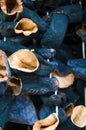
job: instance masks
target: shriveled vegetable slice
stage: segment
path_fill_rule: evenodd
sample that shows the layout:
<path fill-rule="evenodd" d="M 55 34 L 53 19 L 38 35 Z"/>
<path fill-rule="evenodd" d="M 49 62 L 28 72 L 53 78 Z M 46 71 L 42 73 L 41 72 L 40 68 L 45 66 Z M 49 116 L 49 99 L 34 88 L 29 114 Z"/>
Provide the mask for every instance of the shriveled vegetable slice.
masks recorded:
<path fill-rule="evenodd" d="M 8 62 L 7 57 L 4 51 L 0 50 L 0 82 L 3 82 L 8 80 L 10 76 L 10 68 Z"/>
<path fill-rule="evenodd" d="M 62 88 L 67 88 L 73 84 L 74 80 L 75 77 L 73 73 L 69 73 L 69 74 L 63 76 L 59 76 L 57 71 L 55 71 L 51 73 L 52 77 L 58 78 L 57 79 L 59 83 L 59 86 L 57 87 Z"/>
<path fill-rule="evenodd" d="M 26 36 L 28 36 L 32 34 L 32 33 L 36 33 L 38 30 L 38 28 L 36 24 L 30 19 L 26 18 L 23 18 L 16 24 L 15 29 L 15 33 L 19 34 L 22 33 Z"/>
<path fill-rule="evenodd" d="M 72 112 L 74 108 L 74 104 L 72 103 L 69 104 L 64 108 L 68 118 L 69 117 L 72 115 Z"/>
<path fill-rule="evenodd" d="M 73 112 L 71 116 L 72 123 L 77 126 L 81 128 L 86 126 L 86 106 L 80 105 L 78 106 L 76 106 L 73 110 Z"/>
<path fill-rule="evenodd" d="M 38 69 L 39 65 L 39 62 L 34 53 L 33 54 L 30 50 L 26 49 L 21 49 L 17 51 L 10 56 L 9 56 L 8 60 L 11 68 L 13 68 L 21 71 L 28 72 L 33 72 Z"/>
<path fill-rule="evenodd" d="M 10 86 L 12 90 L 13 94 L 13 95 L 18 96 L 21 92 L 22 86 L 22 82 L 20 78 L 16 78 L 15 76 L 11 76 L 11 79 L 7 82 L 8 86 Z"/>
<path fill-rule="evenodd" d="M 0 2 L 1 6 L 1 10 L 7 15 L 13 15 L 17 13 L 18 12 L 19 13 L 23 11 L 22 3 L 21 0 L 1 0 Z"/>
<path fill-rule="evenodd" d="M 45 118 L 36 122 L 33 126 L 33 130 L 55 130 L 59 123 L 59 120 L 56 114 L 57 113 L 52 113 L 52 114 Z"/>

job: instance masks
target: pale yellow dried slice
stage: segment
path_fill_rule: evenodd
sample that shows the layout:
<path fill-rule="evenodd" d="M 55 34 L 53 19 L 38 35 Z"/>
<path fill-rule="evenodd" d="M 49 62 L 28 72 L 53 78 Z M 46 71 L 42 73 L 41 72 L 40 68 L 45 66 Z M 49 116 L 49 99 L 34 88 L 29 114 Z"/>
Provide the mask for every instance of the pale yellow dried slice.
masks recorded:
<path fill-rule="evenodd" d="M 1 10 L 7 15 L 13 15 L 17 13 L 19 13 L 23 11 L 23 8 L 21 0 L 0 0 Z"/>
<path fill-rule="evenodd" d="M 11 76 L 10 80 L 7 82 L 7 85 L 11 87 L 13 94 L 13 95 L 17 96 L 21 93 L 22 87 L 22 83 L 21 79 L 14 76 Z"/>
<path fill-rule="evenodd" d="M 22 33 L 26 36 L 28 36 L 32 34 L 32 33 L 36 33 L 38 30 L 38 28 L 36 24 L 30 19 L 26 18 L 23 18 L 16 24 L 15 29 L 15 33 L 19 34 Z"/>
<path fill-rule="evenodd" d="M 41 120 L 38 120 L 33 126 L 33 130 L 55 130 L 59 123 L 59 120 L 56 114 L 57 113 L 52 113 L 52 114 L 45 118 Z"/>
<path fill-rule="evenodd" d="M 76 106 L 73 110 L 71 117 L 71 120 L 73 124 L 79 127 L 81 127 L 81 128 L 86 126 L 86 106 L 80 105 L 78 106 Z"/>
<path fill-rule="evenodd" d="M 33 52 L 27 49 L 21 49 L 17 51 L 10 56 L 9 56 L 8 60 L 11 68 L 12 68 L 25 72 L 33 72 L 37 70 L 39 66 L 39 62 L 37 58 Z"/>
<path fill-rule="evenodd" d="M 3 82 L 8 80 L 10 76 L 10 70 L 8 62 L 7 57 L 4 51 L 0 50 L 0 82 Z"/>
<path fill-rule="evenodd" d="M 51 76 L 57 78 L 58 82 L 59 82 L 59 86 L 57 87 L 62 88 L 67 88 L 73 84 L 74 83 L 75 75 L 73 73 L 69 73 L 63 76 L 59 76 L 58 72 L 56 71 L 54 72 L 53 73 L 52 71 Z"/>

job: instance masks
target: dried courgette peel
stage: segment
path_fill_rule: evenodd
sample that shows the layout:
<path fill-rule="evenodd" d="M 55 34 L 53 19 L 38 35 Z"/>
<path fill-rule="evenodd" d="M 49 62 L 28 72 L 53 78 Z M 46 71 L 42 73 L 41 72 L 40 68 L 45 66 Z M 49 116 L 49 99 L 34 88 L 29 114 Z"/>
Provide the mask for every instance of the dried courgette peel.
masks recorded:
<path fill-rule="evenodd" d="M 39 62 L 37 58 L 34 53 L 31 53 L 33 52 L 27 49 L 21 49 L 17 51 L 10 56 L 9 56 L 8 60 L 11 68 L 12 68 L 25 72 L 33 72 L 37 70 L 39 66 Z"/>
<path fill-rule="evenodd" d="M 68 118 L 69 117 L 73 114 L 72 113 L 74 108 L 74 104 L 73 103 L 69 103 L 64 109 Z"/>
<path fill-rule="evenodd" d="M 55 130 L 59 123 L 59 120 L 56 114 L 57 113 L 52 113 L 52 114 L 45 118 L 36 122 L 35 123 L 33 126 L 33 130 Z"/>
<path fill-rule="evenodd" d="M 13 15 L 17 13 L 21 13 L 23 10 L 23 8 L 21 0 L 0 0 L 0 2 L 1 10 L 7 15 Z"/>
<path fill-rule="evenodd" d="M 4 82 L 8 80 L 9 80 L 9 79 L 11 75 L 10 69 L 7 56 L 6 55 L 4 51 L 0 50 L 0 82 Z"/>
<path fill-rule="evenodd" d="M 7 85 L 11 87 L 13 94 L 13 95 L 17 96 L 21 93 L 22 87 L 22 83 L 21 79 L 14 76 L 11 76 L 10 80 L 7 82 Z"/>
<path fill-rule="evenodd" d="M 22 18 L 16 25 L 14 29 L 16 31 L 14 32 L 18 34 L 23 33 L 23 35 L 28 36 L 32 34 L 32 33 L 36 33 L 38 30 L 38 28 L 36 24 L 30 19 L 26 18 Z"/>
<path fill-rule="evenodd" d="M 85 127 L 86 125 L 86 106 L 81 105 L 77 105 L 79 106 L 76 106 L 73 110 L 71 117 L 71 120 L 73 124 L 81 128 Z"/>
<path fill-rule="evenodd" d="M 67 74 L 63 76 L 59 76 L 58 72 L 56 71 L 55 71 L 51 73 L 52 77 L 55 77 L 59 82 L 59 86 L 57 87 L 64 89 L 62 88 L 67 88 L 73 84 L 74 82 L 75 76 L 72 72 Z"/>

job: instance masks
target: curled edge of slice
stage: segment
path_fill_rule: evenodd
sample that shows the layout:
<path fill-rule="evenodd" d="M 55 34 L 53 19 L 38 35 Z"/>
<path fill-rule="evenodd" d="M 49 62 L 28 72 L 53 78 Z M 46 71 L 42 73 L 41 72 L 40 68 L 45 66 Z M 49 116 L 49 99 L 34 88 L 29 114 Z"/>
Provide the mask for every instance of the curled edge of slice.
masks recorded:
<path fill-rule="evenodd" d="M 59 75 L 57 71 L 55 71 L 51 73 L 51 76 L 56 78 L 58 80 L 59 84 L 59 86 L 57 87 L 64 89 L 62 88 L 67 88 L 71 86 L 74 82 L 75 76 L 72 72 L 67 74 L 63 76 L 59 76 Z"/>
<path fill-rule="evenodd" d="M 17 13 L 21 13 L 23 11 L 23 6 L 22 6 L 22 3 L 21 0 L 11 0 L 9 1 L 9 0 L 2 0 L 0 2 L 1 9 L 6 15 L 13 15 Z M 11 5 L 11 6 L 8 5 Z M 12 6 L 12 7 L 11 7 Z"/>
<path fill-rule="evenodd" d="M 73 124 L 81 128 L 85 127 L 86 125 L 86 106 L 81 105 L 77 105 L 79 106 L 76 106 L 73 110 L 71 117 L 71 120 Z"/>
<path fill-rule="evenodd" d="M 59 124 L 59 119 L 56 114 L 57 113 L 53 113 L 51 114 L 47 117 L 41 120 L 39 120 L 36 122 L 35 123 L 33 126 L 33 130 L 52 130 L 50 129 L 55 130 L 56 128 Z"/>
<path fill-rule="evenodd" d="M 11 76 L 10 68 L 8 60 L 6 53 L 2 50 L 0 50 L 0 82 L 5 82 L 9 80 Z"/>
<path fill-rule="evenodd" d="M 15 52 L 10 56 L 9 56 L 8 60 L 11 68 L 16 69 L 20 71 L 27 72 L 31 72 L 29 73 L 36 71 L 37 70 L 39 66 L 39 62 L 37 58 L 33 52 L 27 49 L 21 49 Z"/>
<path fill-rule="evenodd" d="M 7 82 L 7 85 L 11 87 L 13 94 L 13 95 L 17 96 L 21 93 L 22 87 L 22 83 L 21 79 L 14 76 L 11 76 L 10 80 Z"/>
<path fill-rule="evenodd" d="M 28 36 L 32 34 L 32 33 L 36 33 L 38 31 L 38 27 L 37 27 L 36 23 L 35 23 L 30 19 L 26 18 L 22 18 L 19 22 L 18 21 L 14 29 L 15 33 L 19 34 L 22 33 L 24 34 L 22 35 Z"/>

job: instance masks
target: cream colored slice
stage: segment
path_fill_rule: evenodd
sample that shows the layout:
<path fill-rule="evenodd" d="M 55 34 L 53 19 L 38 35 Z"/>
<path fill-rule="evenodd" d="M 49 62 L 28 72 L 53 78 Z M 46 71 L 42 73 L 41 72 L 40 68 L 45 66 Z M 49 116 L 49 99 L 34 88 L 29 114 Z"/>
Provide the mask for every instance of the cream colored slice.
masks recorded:
<path fill-rule="evenodd" d="M 23 8 L 21 0 L 0 0 L 1 8 L 2 11 L 7 15 L 13 15 L 17 13 L 19 13 L 23 11 Z"/>
<path fill-rule="evenodd" d="M 33 130 L 55 130 L 59 123 L 59 120 L 56 114 L 57 113 L 52 113 L 52 114 L 48 116 L 48 117 L 38 121 L 33 125 Z"/>
<path fill-rule="evenodd" d="M 22 87 L 22 83 L 21 79 L 14 76 L 11 76 L 11 78 L 7 83 L 7 85 L 11 87 L 13 94 L 13 95 L 17 96 L 21 93 Z"/>
<path fill-rule="evenodd" d="M 0 81 L 4 81 L 8 80 L 8 77 L 9 73 L 8 75 L 9 71 L 8 73 L 9 69 L 8 71 L 9 67 L 8 69 L 7 64 L 8 60 L 7 62 L 7 57 L 4 51 L 0 50 Z"/>
<path fill-rule="evenodd" d="M 32 34 L 32 33 L 36 33 L 38 30 L 38 28 L 36 24 L 30 19 L 26 18 L 23 18 L 16 24 L 15 29 L 15 33 L 19 34 L 22 33 L 26 36 L 28 36 Z"/>
<path fill-rule="evenodd" d="M 58 80 L 59 84 L 59 86 L 57 87 L 62 88 L 67 88 L 73 84 L 74 82 L 75 77 L 73 73 L 68 73 L 68 74 L 63 76 L 59 76 L 57 72 L 55 72 L 57 71 L 53 72 L 52 71 L 51 76 L 56 78 Z"/>
<path fill-rule="evenodd" d="M 86 125 L 86 106 L 80 105 L 78 106 L 76 106 L 73 110 L 71 117 L 71 120 L 73 124 L 81 128 L 85 127 Z"/>
<path fill-rule="evenodd" d="M 11 68 L 12 68 L 25 72 L 33 72 L 37 70 L 39 66 L 39 62 L 37 58 L 34 53 L 26 49 L 21 49 L 17 51 L 10 56 L 9 56 L 8 60 Z"/>

